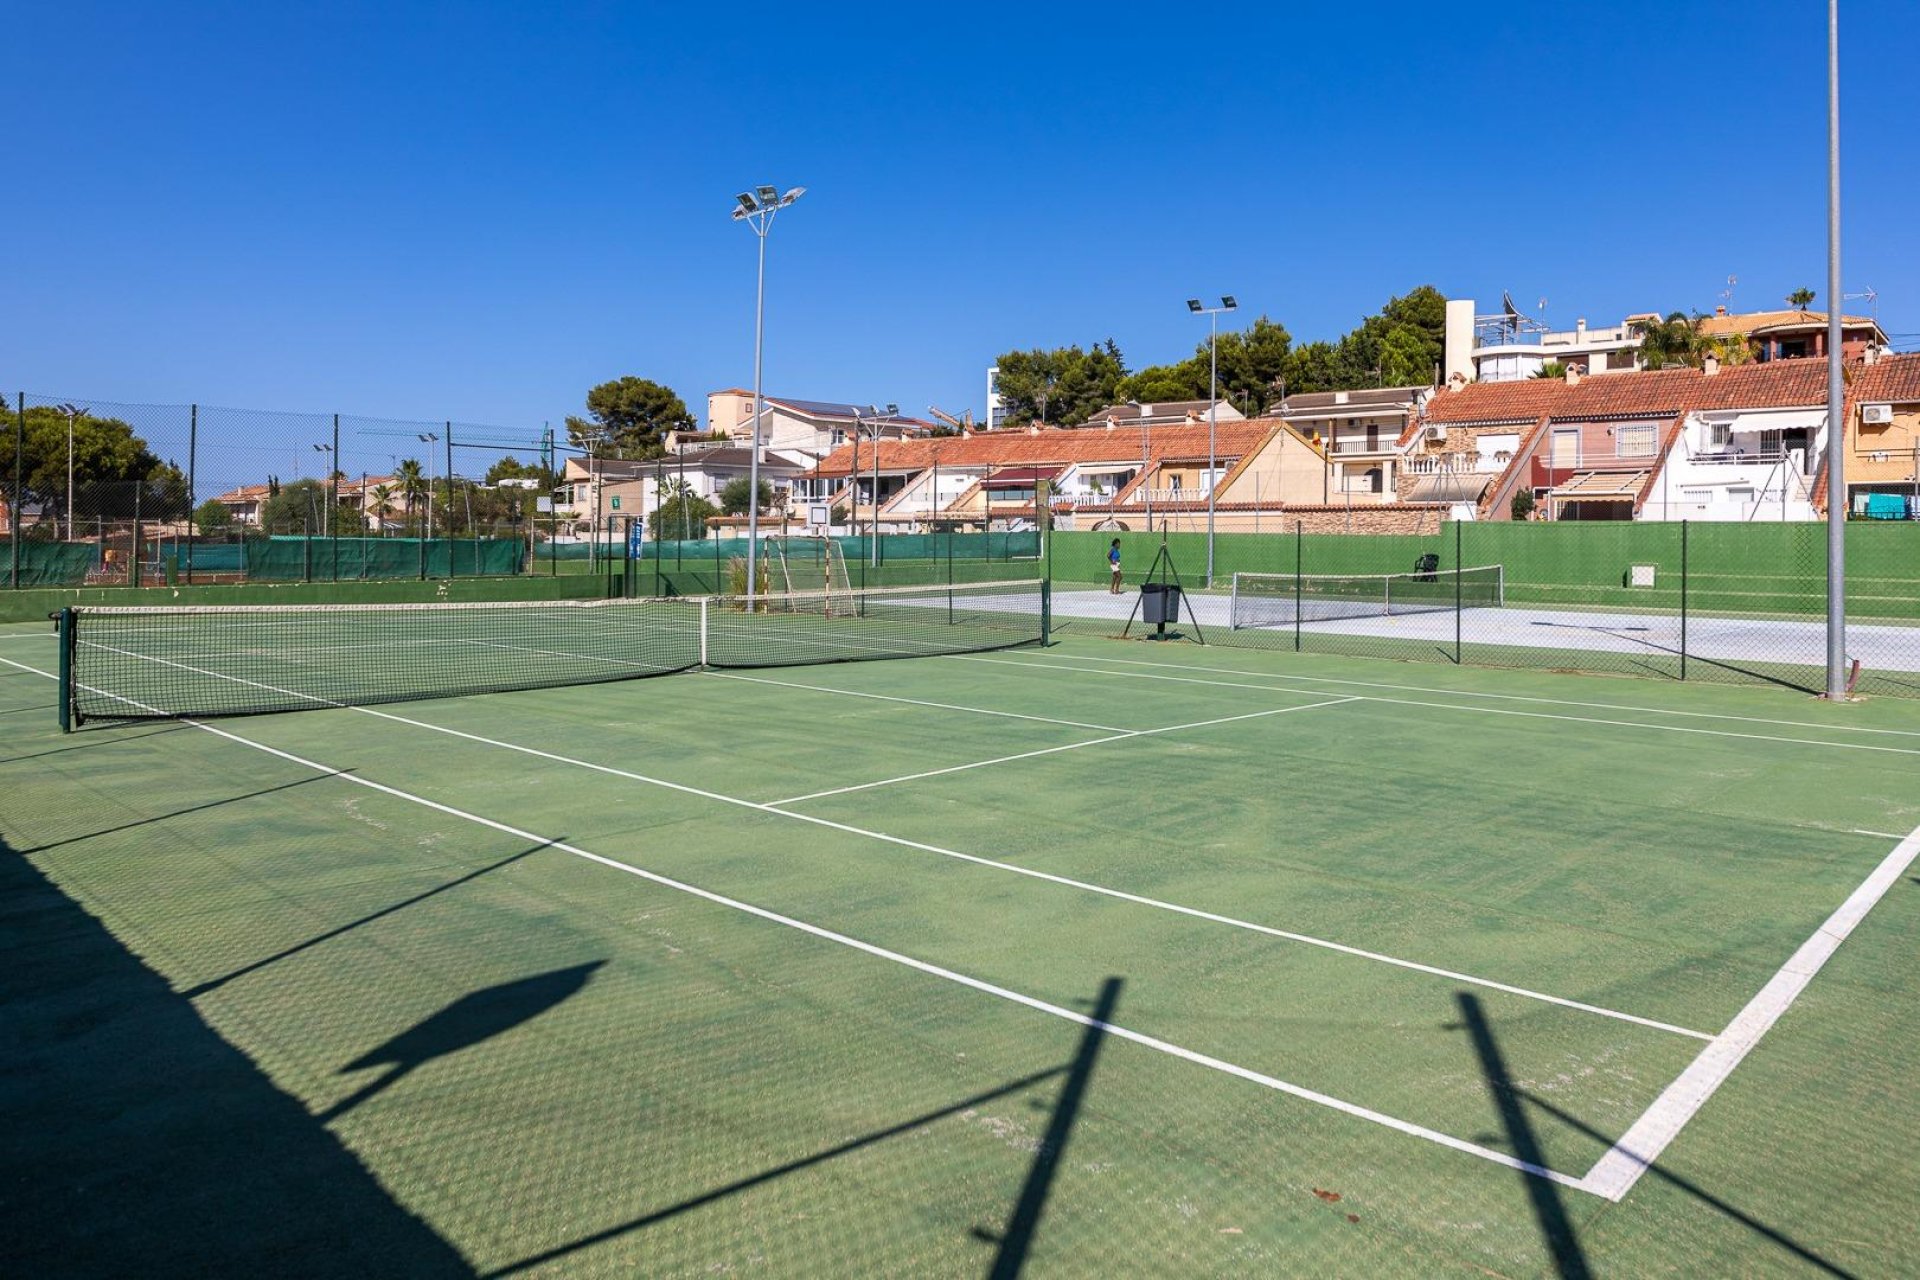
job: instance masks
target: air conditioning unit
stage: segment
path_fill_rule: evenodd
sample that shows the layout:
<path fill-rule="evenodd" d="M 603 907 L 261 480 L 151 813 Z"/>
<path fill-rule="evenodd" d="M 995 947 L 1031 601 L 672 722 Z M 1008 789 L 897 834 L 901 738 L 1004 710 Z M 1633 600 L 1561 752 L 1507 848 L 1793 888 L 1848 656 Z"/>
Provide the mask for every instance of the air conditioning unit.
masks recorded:
<path fill-rule="evenodd" d="M 1862 422 L 1869 424 L 1889 424 L 1893 421 L 1892 404 L 1866 404 L 1862 406 Z"/>

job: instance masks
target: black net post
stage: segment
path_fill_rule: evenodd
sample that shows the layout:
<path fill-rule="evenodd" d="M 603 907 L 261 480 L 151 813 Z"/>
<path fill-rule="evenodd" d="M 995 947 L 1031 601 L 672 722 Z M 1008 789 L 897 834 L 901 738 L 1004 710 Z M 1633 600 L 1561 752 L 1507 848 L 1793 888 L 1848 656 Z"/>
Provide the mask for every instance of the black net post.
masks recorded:
<path fill-rule="evenodd" d="M 142 500 L 145 488 L 145 481 L 135 483 L 133 515 L 129 555 L 129 585 L 137 588 L 142 585 L 142 575 L 141 562 L 143 547 L 142 540 Z"/>
<path fill-rule="evenodd" d="M 312 527 L 310 517 L 303 517 L 303 528 L 302 551 L 303 560 L 302 571 L 302 581 L 309 584 L 312 580 Z"/>
<path fill-rule="evenodd" d="M 61 733 L 68 733 L 72 731 L 74 627 L 74 610 L 70 606 L 61 608 L 58 617 L 58 718 Z"/>
<path fill-rule="evenodd" d="M 188 488 L 187 550 L 185 568 L 185 582 L 192 585 L 196 543 L 198 504 L 196 482 L 197 456 L 197 404 L 190 405 L 189 420 L 188 470 L 187 474 Z"/>
<path fill-rule="evenodd" d="M 427 549 L 428 543 L 421 526 L 416 522 L 414 528 L 418 551 L 418 579 L 424 582 L 428 577 Z"/>
<path fill-rule="evenodd" d="M 1683 520 L 1680 526 L 1680 669 L 1680 678 L 1683 682 L 1687 677 L 1688 644 L 1687 639 L 1689 592 L 1688 541 L 1689 521 Z"/>

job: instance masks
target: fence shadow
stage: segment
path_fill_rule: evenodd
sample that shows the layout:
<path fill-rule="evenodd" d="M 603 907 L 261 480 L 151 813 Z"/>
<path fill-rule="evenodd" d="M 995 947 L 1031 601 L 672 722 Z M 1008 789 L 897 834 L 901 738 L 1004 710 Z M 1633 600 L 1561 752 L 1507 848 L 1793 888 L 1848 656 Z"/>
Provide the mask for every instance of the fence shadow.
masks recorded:
<path fill-rule="evenodd" d="M 354 1154 L 201 1019 L 193 1007 L 21 854 L 0 841 L 0 921 L 13 957 L 0 968 L 0 1042 L 7 1044 L 7 1087 L 0 1091 L 0 1163 L 12 1171 L 0 1187 L 0 1226 L 11 1274 L 78 1277 L 143 1275 L 470 1276 L 472 1270 L 436 1232 L 392 1200 Z"/>
<path fill-rule="evenodd" d="M 1502 1052 L 1476 995 L 1461 991 L 1455 995 L 1461 1014 L 1461 1025 L 1467 1030 L 1513 1155 L 1536 1168 L 1548 1168 L 1542 1149 L 1521 1101 L 1522 1096 L 1511 1079 Z M 1553 1261 L 1555 1274 L 1565 1280 L 1590 1280 L 1592 1273 L 1562 1200 L 1559 1186 L 1546 1178 L 1523 1172 L 1522 1178 L 1542 1238 Z"/>

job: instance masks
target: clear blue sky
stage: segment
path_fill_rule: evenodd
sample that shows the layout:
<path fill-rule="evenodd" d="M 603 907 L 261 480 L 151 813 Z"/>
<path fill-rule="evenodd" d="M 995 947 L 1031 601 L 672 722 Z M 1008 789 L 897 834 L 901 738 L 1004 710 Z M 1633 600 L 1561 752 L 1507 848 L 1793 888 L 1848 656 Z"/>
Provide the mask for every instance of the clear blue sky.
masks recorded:
<path fill-rule="evenodd" d="M 1174 6 L 324 4 L 15 5 L 10 9 L 0 367 L 5 389 L 105 400 L 207 403 L 518 424 L 563 418 L 594 382 L 629 373 L 667 382 L 701 415 L 707 390 L 751 381 L 754 238 L 727 217 L 733 192 L 764 182 L 810 190 L 775 226 L 769 256 L 767 387 L 785 395 L 980 409 L 984 368 L 999 350 L 1116 338 L 1133 367 L 1183 356 L 1204 333 L 1181 300 L 1229 291 L 1305 339 L 1336 336 L 1392 295 L 1424 282 L 1492 306 L 1503 288 L 1558 326 L 1611 323 L 1633 310 L 1711 308 L 1732 273 L 1738 309 L 1772 306 L 1802 283 L 1825 294 L 1824 5 L 1812 0 L 1685 4 L 1628 2 L 1550 12 L 1421 4 Z M 1886 329 L 1920 331 L 1919 176 L 1908 63 L 1920 42 L 1920 7 L 1909 0 L 1846 0 L 1842 7 L 1847 289 L 1877 288 Z"/>

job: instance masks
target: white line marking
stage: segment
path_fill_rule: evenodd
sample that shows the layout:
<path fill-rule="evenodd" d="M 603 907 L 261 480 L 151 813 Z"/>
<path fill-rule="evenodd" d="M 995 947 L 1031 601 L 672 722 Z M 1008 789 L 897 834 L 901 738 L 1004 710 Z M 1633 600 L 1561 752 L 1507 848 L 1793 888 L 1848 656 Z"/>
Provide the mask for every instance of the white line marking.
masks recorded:
<path fill-rule="evenodd" d="M 1861 829 L 1848 829 L 1849 834 L 1897 840 L 1906 838 L 1899 834 Z"/>
<path fill-rule="evenodd" d="M 200 721 L 184 720 L 190 726 L 322 774 L 580 858 L 667 888 L 867 954 L 1084 1027 L 1097 1027 L 1114 1037 L 1380 1126 L 1578 1190 L 1584 1190 L 1580 1179 L 1520 1160 L 1512 1156 L 1139 1032 L 788 916 L 629 864 L 620 860 L 324 765 Z M 52 679 L 49 673 L 0 659 Z"/>
<path fill-rule="evenodd" d="M 876 693 L 813 685 L 708 669 L 700 673 L 713 677 L 837 695 L 886 701 L 918 706 L 1036 722 L 1113 733 L 1132 732 L 1115 726 L 916 699 Z"/>
<path fill-rule="evenodd" d="M 1183 669 L 1299 683 L 1317 683 L 1445 695 L 1455 697 L 1500 700 L 1666 716 L 1722 720 L 1837 732 L 1920 737 L 1920 731 L 1801 721 L 1631 705 L 1398 684 L 1321 676 L 1307 676 L 1182 664 Z M 1165 668 L 1168 663 L 1064 653 L 1053 655 L 1054 662 L 1068 660 L 1123 665 Z"/>
<path fill-rule="evenodd" d="M 1284 714 L 1291 712 L 1337 705 L 1358 700 L 1350 695 L 1328 700 L 1220 718 L 1143 730 L 1122 731 L 1108 736 L 1000 757 L 838 788 L 767 802 L 772 807 L 782 807 L 809 801 L 1054 754 L 1119 741 Z"/>
<path fill-rule="evenodd" d="M 1415 706 L 1453 711 L 1633 728 L 1668 733 L 1699 735 L 1845 750 L 1920 756 L 1920 748 L 1904 748 L 1871 744 L 1796 738 L 1685 726 L 1607 719 L 1603 718 L 1370 695 L 1353 695 L 1357 700 L 1388 705 Z M 1119 678 L 1134 678 L 1273 692 L 1274 687 L 1200 678 L 1066 666 L 1067 655 L 1042 662 L 957 655 L 955 659 Z"/>
<path fill-rule="evenodd" d="M 1581 1180 L 1582 1188 L 1612 1201 L 1620 1200 L 1792 1004 L 1852 931 L 1920 855 L 1920 827 L 1904 838 L 1831 916 L 1812 934 L 1717 1037 L 1713 1040 Z"/>
<path fill-rule="evenodd" d="M 367 707 L 352 707 L 343 709 L 555 762 L 781 817 L 1146 906 L 1340 953 L 1697 1039 L 1711 1039 L 1707 1033 L 1587 1003 L 1400 958 L 1059 875 L 954 850 L 666 780 L 639 773 L 484 736 Z M 299 697 L 307 696 L 263 685 L 266 689 Z M 236 677 L 222 677 L 242 683 L 256 684 Z M 163 659 L 152 659 L 166 665 L 178 665 Z"/>

